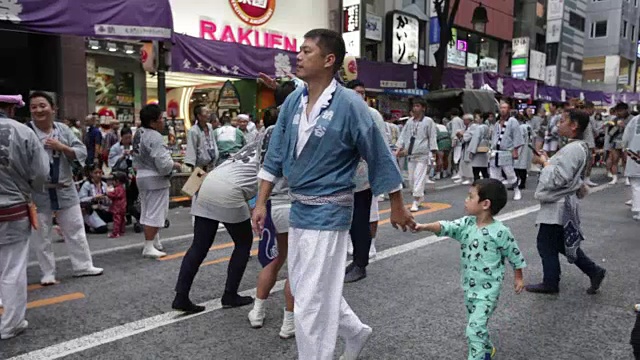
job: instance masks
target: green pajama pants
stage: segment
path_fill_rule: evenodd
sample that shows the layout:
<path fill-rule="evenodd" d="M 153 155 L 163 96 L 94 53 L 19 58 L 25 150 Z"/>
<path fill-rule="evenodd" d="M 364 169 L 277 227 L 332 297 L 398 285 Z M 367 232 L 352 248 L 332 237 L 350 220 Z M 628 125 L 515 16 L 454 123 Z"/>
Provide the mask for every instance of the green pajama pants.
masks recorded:
<path fill-rule="evenodd" d="M 465 305 L 467 309 L 467 316 L 468 322 L 466 330 L 466 334 L 468 341 L 469 352 L 468 355 L 468 360 L 484 360 L 487 353 L 491 353 L 493 345 L 489 337 L 489 333 L 487 327 L 489 319 L 496 307 L 498 300 L 488 300 L 473 298 L 465 298 Z"/>

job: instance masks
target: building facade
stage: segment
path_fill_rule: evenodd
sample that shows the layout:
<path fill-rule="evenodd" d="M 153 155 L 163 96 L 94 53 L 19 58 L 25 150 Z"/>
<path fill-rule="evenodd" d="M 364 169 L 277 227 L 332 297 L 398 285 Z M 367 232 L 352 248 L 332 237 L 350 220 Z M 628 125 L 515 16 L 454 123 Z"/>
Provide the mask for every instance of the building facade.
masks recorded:
<path fill-rule="evenodd" d="M 638 38 L 640 30 L 640 13 L 638 0 L 601 0 L 588 2 L 586 14 L 585 45 L 583 69 L 583 88 L 587 89 L 607 91 L 611 92 L 625 90 L 634 90 L 637 77 Z"/>

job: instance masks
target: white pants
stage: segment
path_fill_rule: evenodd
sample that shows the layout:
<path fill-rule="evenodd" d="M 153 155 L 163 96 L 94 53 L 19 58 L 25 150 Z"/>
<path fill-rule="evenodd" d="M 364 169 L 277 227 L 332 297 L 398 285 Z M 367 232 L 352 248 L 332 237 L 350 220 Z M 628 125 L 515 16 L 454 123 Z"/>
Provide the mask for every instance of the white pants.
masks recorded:
<path fill-rule="evenodd" d="M 352 338 L 364 329 L 364 325 L 351 309 L 342 296 L 348 242 L 350 242 L 349 231 L 326 231 L 289 228 L 288 267 L 290 285 L 295 301 L 294 312 L 298 358 L 302 360 L 330 360 L 334 358 L 334 351 L 338 335 L 344 339 Z"/>
<path fill-rule="evenodd" d="M 423 161 L 409 161 L 408 164 L 409 179 L 412 186 L 413 197 L 422 199 L 425 194 L 425 185 L 427 177 L 428 163 L 428 159 Z"/>
<path fill-rule="evenodd" d="M 502 171 L 507 177 L 507 181 L 510 186 L 512 186 L 517 183 L 518 179 L 515 173 L 513 165 L 501 166 L 496 166 L 495 159 L 491 158 L 490 163 L 489 170 L 490 178 L 495 179 L 502 181 L 503 180 Z"/>
<path fill-rule="evenodd" d="M 8 335 L 24 320 L 25 316 L 27 300 L 27 282 L 28 244 L 28 237 L 30 230 L 30 223 L 28 219 L 12 222 L 0 223 L 0 236 L 7 236 L 9 232 L 13 233 L 13 239 L 22 235 L 23 240 L 6 244 L 0 244 L 0 297 L 4 305 L 3 313 L 0 319 L 0 337 Z"/>
<path fill-rule="evenodd" d="M 630 182 L 631 186 L 632 198 L 632 211 L 635 212 L 640 212 L 640 177 L 629 177 Z"/>
<path fill-rule="evenodd" d="M 72 267 L 74 271 L 79 271 L 88 269 L 93 267 L 92 259 L 85 231 L 84 223 L 80 205 L 75 205 L 68 208 L 56 211 L 56 219 L 64 237 Z M 49 211 L 39 212 L 38 211 L 39 229 L 32 232 L 31 241 L 31 247 L 36 253 L 43 277 L 50 276 L 55 277 L 55 257 L 52 242 L 53 212 Z"/>

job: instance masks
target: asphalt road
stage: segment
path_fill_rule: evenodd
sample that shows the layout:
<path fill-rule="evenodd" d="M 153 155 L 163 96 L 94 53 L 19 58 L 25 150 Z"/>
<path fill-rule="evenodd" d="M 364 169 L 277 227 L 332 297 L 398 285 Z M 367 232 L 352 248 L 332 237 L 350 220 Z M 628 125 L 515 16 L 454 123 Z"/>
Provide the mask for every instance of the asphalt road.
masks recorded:
<path fill-rule="evenodd" d="M 283 297 L 280 282 L 268 302 L 265 326 L 258 330 L 251 329 L 246 316 L 251 307 L 220 310 L 219 299 L 223 292 L 228 257 L 232 249 L 227 232 L 220 232 L 194 284 L 192 300 L 207 305 L 206 312 L 186 318 L 170 310 L 174 287 L 183 254 L 190 244 L 191 221 L 186 209 L 175 209 L 171 213 L 172 227 L 162 232 L 169 257 L 162 261 L 144 259 L 140 256 L 142 235 L 132 233 L 115 241 L 102 236 L 90 236 L 95 265 L 105 267 L 105 275 L 95 278 L 74 279 L 62 244 L 57 244 L 59 285 L 40 289 L 38 266 L 29 267 L 30 307 L 26 315 L 31 325 L 26 333 L 12 340 L 0 342 L 0 358 L 45 359 L 294 359 L 296 354 L 295 340 L 280 340 L 278 334 L 282 316 Z M 564 260 L 560 295 L 547 296 L 524 293 L 516 296 L 512 290 L 512 272 L 508 271 L 499 305 L 490 324 L 491 336 L 498 350 L 497 360 L 539 359 L 632 359 L 629 336 L 635 317 L 630 307 L 640 300 L 638 274 L 640 270 L 640 223 L 633 221 L 628 207 L 624 206 L 629 190 L 625 185 L 603 186 L 582 202 L 583 228 L 589 236 L 582 249 L 609 271 L 600 293 L 594 296 L 584 294 L 590 280 Z M 361 359 L 466 359 L 465 312 L 459 278 L 459 247 L 454 241 L 435 237 L 428 233 L 402 233 L 388 225 L 388 202 L 381 202 L 381 224 L 377 241 L 378 259 L 369 266 L 367 279 L 345 286 L 344 296 L 360 318 L 375 329 Z M 522 202 L 510 201 L 501 215 L 516 237 L 528 263 L 525 273 L 527 283 L 541 280 L 541 267 L 535 244 L 537 230 L 534 224 L 537 205 L 530 190 L 524 190 Z M 433 208 L 415 215 L 420 223 L 464 216 L 463 202 L 468 188 L 460 186 L 442 189 L 431 191 L 426 198 Z M 240 289 L 253 294 L 260 266 L 256 257 L 252 257 Z M 528 181 L 532 189 L 535 178 Z M 343 346 L 339 341 L 337 354 Z"/>

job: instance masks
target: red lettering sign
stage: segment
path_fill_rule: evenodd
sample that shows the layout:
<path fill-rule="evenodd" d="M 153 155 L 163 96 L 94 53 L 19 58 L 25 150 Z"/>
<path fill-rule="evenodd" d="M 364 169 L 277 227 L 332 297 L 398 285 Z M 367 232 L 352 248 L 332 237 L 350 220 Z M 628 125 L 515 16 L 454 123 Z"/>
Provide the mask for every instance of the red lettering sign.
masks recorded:
<path fill-rule="evenodd" d="M 275 48 L 293 52 L 298 52 L 297 39 L 292 37 L 276 33 L 273 33 L 256 28 L 252 29 L 231 25 L 220 25 L 208 20 L 200 20 L 200 37 L 209 40 L 231 42 L 258 47 Z"/>

